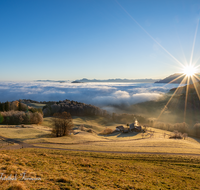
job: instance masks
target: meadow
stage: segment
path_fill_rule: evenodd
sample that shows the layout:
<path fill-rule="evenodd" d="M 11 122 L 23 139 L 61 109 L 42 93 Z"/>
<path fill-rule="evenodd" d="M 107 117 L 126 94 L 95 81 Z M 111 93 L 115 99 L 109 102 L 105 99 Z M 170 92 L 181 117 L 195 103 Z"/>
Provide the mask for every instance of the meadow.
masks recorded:
<path fill-rule="evenodd" d="M 156 190 L 161 189 L 199 189 L 200 183 L 200 158 L 198 157 L 177 156 L 147 155 L 114 154 L 92 153 L 75 152 L 54 150 L 39 149 L 18 149 L 20 150 L 0 151 L 1 172 L 4 173 L 4 177 L 8 177 L 12 174 L 12 178 L 17 174 L 17 180 L 10 181 L 6 180 L 0 180 L 0 189 L 16 189 L 20 190 L 31 189 L 52 189 L 56 190 L 61 189 L 131 189 L 143 190 L 154 189 Z M 26 172 L 26 178 L 31 178 L 40 179 L 42 180 L 21 180 L 22 176 L 19 175 Z"/>
<path fill-rule="evenodd" d="M 114 130 L 118 125 L 123 125 L 120 123 L 108 122 L 102 117 L 97 116 L 95 117 L 73 117 L 74 129 L 73 133 L 69 136 L 57 137 L 53 136 L 51 132 L 52 130 L 51 119 L 50 117 L 44 118 L 42 125 L 24 125 L 24 127 L 18 126 L 0 125 L 0 134 L 4 137 L 17 140 L 23 143 L 29 144 L 39 148 L 41 147 L 61 149 L 74 150 L 100 151 L 125 152 L 141 152 L 164 153 L 194 154 L 199 154 L 200 150 L 199 138 L 188 137 L 184 140 L 185 139 L 169 139 L 170 131 L 163 130 L 154 128 L 148 127 L 146 133 L 136 133 L 138 132 L 127 133 L 115 132 L 111 134 L 107 135 L 101 135 L 101 131 L 105 129 L 110 129 Z M 149 135 L 153 133 L 153 137 Z"/>
<path fill-rule="evenodd" d="M 200 148 L 199 139 L 191 137 L 185 139 L 169 139 L 170 131 L 148 127 L 146 133 L 136 133 L 138 132 L 126 133 L 116 132 L 106 135 L 100 133 L 106 129 L 110 129 L 114 130 L 118 125 L 122 125 L 122 123 L 109 122 L 103 117 L 98 116 L 94 117 L 77 117 L 73 117 L 74 131 L 69 136 L 57 137 L 52 135 L 52 127 L 51 117 L 46 117 L 41 124 L 23 125 L 0 125 L 0 133 L 2 137 L 2 145 L 0 153 L 0 164 L 2 176 L 0 176 L 0 189 L 4 190 L 53 189 L 51 190 L 68 189 L 72 190 L 75 189 L 85 190 L 90 189 L 96 189 L 100 190 L 105 189 L 133 189 L 137 190 L 160 189 L 199 189 L 200 183 Z M 17 141 L 14 144 L 5 144 L 11 140 Z M 25 171 L 26 178 L 31 180 L 21 180 Z M 9 177 L 16 180 L 5 180 Z M 153 132 L 154 136 L 150 136 Z M 16 145 L 18 141 L 20 145 Z"/>

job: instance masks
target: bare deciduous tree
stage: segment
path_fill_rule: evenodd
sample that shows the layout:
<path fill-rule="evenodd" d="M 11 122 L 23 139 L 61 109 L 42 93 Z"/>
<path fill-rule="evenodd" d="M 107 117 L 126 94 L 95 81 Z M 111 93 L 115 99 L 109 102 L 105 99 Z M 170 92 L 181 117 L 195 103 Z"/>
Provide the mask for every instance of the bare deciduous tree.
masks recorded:
<path fill-rule="evenodd" d="M 53 120 L 53 128 L 52 133 L 56 135 L 58 137 L 69 135 L 69 134 L 72 130 L 73 124 L 72 119 L 70 113 L 64 112 L 60 113 L 55 113 L 53 116 L 55 117 L 51 120 Z"/>

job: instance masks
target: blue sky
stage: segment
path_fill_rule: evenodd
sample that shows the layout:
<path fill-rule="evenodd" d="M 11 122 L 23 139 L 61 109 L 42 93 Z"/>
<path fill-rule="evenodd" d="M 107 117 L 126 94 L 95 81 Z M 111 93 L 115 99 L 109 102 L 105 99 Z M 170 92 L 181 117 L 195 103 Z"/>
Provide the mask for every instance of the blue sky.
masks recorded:
<path fill-rule="evenodd" d="M 28 0 L 0 0 L 0 68 L 1 70 L 0 81 L 10 81 L 46 79 L 57 80 L 72 80 L 84 78 L 94 79 L 125 78 L 129 79 L 144 78 L 163 78 L 169 75 L 180 71 L 180 66 L 154 41 L 141 28 L 133 19 L 134 19 L 154 38 L 175 57 L 181 62 L 184 62 L 184 54 L 189 62 L 195 32 L 198 21 L 200 17 L 200 0 L 117 0 Z M 197 60 L 200 55 L 200 30 L 197 35 L 193 61 Z"/>

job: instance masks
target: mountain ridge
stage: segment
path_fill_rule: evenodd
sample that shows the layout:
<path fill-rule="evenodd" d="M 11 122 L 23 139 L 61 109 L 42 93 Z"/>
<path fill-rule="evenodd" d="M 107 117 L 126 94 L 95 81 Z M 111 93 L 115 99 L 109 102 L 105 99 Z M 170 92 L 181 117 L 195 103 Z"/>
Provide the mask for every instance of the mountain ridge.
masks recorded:
<path fill-rule="evenodd" d="M 79 83 L 94 82 L 148 82 L 153 83 L 159 80 L 161 79 L 146 79 L 148 78 L 144 79 L 122 79 L 118 78 L 114 79 L 105 79 L 101 80 L 97 79 L 91 79 L 83 78 L 83 79 L 72 81 L 72 83 Z"/>

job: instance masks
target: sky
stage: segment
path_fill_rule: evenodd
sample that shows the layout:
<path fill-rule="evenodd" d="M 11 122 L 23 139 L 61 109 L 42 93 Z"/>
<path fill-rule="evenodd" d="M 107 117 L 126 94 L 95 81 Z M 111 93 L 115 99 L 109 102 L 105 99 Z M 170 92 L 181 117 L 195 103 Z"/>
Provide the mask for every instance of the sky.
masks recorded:
<path fill-rule="evenodd" d="M 103 79 L 118 78 L 137 79 L 148 78 L 159 79 L 180 71 L 181 67 L 174 58 L 183 64 L 190 59 L 195 33 L 200 15 L 200 0 L 96 0 L 8 0 L 0 0 L 0 81 L 20 81 L 43 80 L 73 80 L 85 78 L 92 79 Z M 193 61 L 198 61 L 200 54 L 200 31 L 197 30 L 195 44 Z M 199 60 L 196 65 L 200 64 Z"/>

